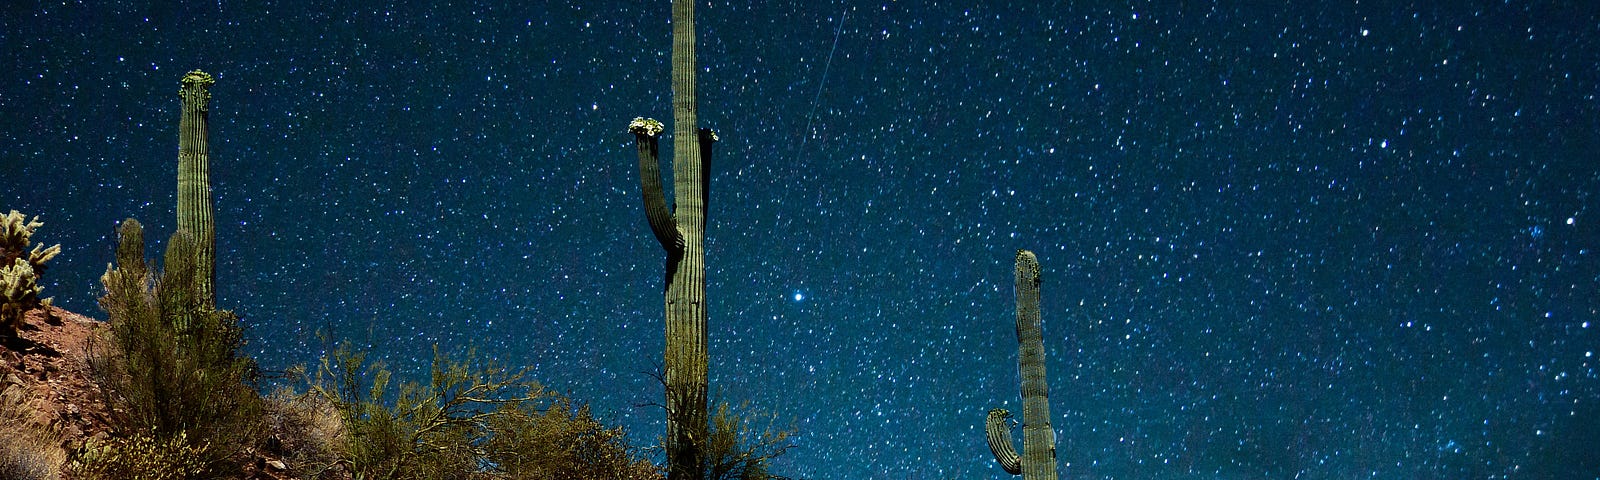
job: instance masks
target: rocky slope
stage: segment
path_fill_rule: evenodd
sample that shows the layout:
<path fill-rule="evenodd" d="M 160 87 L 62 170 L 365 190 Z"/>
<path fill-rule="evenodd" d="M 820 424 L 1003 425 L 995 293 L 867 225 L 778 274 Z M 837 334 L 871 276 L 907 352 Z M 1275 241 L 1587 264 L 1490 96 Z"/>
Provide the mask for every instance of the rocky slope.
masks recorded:
<path fill-rule="evenodd" d="M 107 435 L 109 424 L 104 398 L 90 376 L 89 353 L 94 338 L 103 330 L 104 323 L 54 306 L 28 311 L 15 337 L 0 339 L 0 391 L 20 392 L 20 405 L 5 404 L 0 407 L 8 410 L 1 417 L 20 418 L 21 422 L 7 427 L 52 433 L 50 440 L 58 440 L 62 448 L 69 451 L 82 444 L 87 438 Z"/>

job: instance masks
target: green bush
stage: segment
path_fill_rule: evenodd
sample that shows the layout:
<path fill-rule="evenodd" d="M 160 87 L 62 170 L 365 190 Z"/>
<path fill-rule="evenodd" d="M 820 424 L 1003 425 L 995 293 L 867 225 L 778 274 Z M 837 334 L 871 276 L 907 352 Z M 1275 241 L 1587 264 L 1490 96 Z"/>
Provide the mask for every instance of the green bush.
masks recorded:
<path fill-rule="evenodd" d="M 346 432 L 336 447 L 337 461 L 355 477 L 370 480 L 416 478 L 465 478 L 475 467 L 470 457 L 470 440 L 482 427 L 485 406 L 501 401 L 486 395 L 503 393 L 514 386 L 514 380 L 502 374 L 495 377 L 474 378 L 467 374 L 465 365 L 449 361 L 436 353 L 431 383 L 400 382 L 398 393 L 390 391 L 391 372 L 381 363 L 367 364 L 365 355 L 341 344 L 330 357 L 324 358 L 310 389 L 333 403 Z M 386 398 L 394 402 L 392 408 L 386 404 Z"/>
<path fill-rule="evenodd" d="M 790 478 L 771 472 L 773 462 L 794 447 L 790 440 L 798 430 L 794 426 L 780 428 L 776 423 L 777 415 L 755 411 L 747 401 L 739 406 L 740 413 L 736 413 L 729 403 L 720 398 L 712 402 L 712 410 L 707 427 L 707 438 L 695 444 L 704 463 L 701 467 L 703 478 L 710 480 L 790 480 Z M 652 375 L 665 387 L 665 375 L 658 371 Z"/>
<path fill-rule="evenodd" d="M 786 453 L 793 445 L 788 442 L 796 431 L 793 427 L 780 429 L 775 426 L 776 415 L 756 414 L 741 415 L 733 413 L 728 403 L 718 401 L 710 421 L 710 434 L 705 446 L 708 480 L 781 480 L 789 478 L 771 473 L 772 461 Z M 741 404 L 741 410 L 750 411 L 749 403 Z"/>
<path fill-rule="evenodd" d="M 164 271 L 158 276 L 145 267 L 142 227 L 130 218 L 120 227 L 116 263 L 101 277 L 106 291 L 99 301 L 109 318 L 106 338 L 91 344 L 93 376 L 107 394 L 112 410 L 113 429 L 126 438 L 151 437 L 142 443 L 111 445 L 116 448 L 158 448 L 160 452 L 202 455 L 203 470 L 184 478 L 212 478 L 237 473 L 243 449 L 254 445 L 261 430 L 262 400 L 252 387 L 257 372 L 253 361 L 240 355 L 244 337 L 236 315 L 211 308 L 201 301 L 196 280 L 197 250 L 192 235 L 181 230 L 170 238 L 164 258 Z M 186 448 L 170 446 L 181 439 Z"/>
<path fill-rule="evenodd" d="M 310 389 L 331 400 L 339 412 L 345 433 L 337 448 L 338 462 L 352 477 L 376 480 L 398 479 L 659 479 L 656 467 L 636 456 L 620 428 L 604 429 L 584 408 L 573 409 L 571 402 L 525 378 L 526 370 L 512 371 L 489 361 L 479 366 L 471 350 L 462 361 L 438 353 L 436 349 L 428 383 L 403 381 L 391 389 L 392 372 L 379 363 L 367 364 L 364 354 L 340 345 L 329 358 L 324 358 Z"/>
<path fill-rule="evenodd" d="M 626 442 L 626 431 L 621 427 L 607 428 L 594 418 L 587 405 L 574 408 L 570 400 L 557 396 L 540 411 L 528 402 L 502 405 L 500 414 L 490 418 L 491 435 L 484 444 L 488 462 L 512 479 L 595 479 L 644 480 L 661 478 L 661 473 L 655 465 L 636 456 Z"/>
<path fill-rule="evenodd" d="M 103 441 L 92 441 L 76 454 L 72 464 L 74 472 L 81 478 L 98 479 L 154 480 L 182 480 L 200 477 L 213 469 L 205 459 L 215 456 L 209 443 L 191 441 L 182 431 L 174 436 L 163 436 L 153 430 L 119 437 L 112 437 Z"/>
<path fill-rule="evenodd" d="M 326 478 L 337 478 L 337 459 L 335 449 L 342 441 L 345 430 L 338 410 L 326 398 L 314 393 L 297 394 L 290 387 L 281 387 L 265 398 L 265 427 L 268 433 L 264 441 L 263 450 L 279 456 L 286 462 L 291 474 L 306 480 Z"/>

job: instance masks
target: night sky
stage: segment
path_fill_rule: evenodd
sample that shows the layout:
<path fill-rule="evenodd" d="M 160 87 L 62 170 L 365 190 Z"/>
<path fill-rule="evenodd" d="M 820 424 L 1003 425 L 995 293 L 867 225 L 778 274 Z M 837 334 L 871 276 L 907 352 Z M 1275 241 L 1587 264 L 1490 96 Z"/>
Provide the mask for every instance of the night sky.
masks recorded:
<path fill-rule="evenodd" d="M 718 130 L 706 239 L 713 395 L 791 420 L 801 435 L 778 471 L 813 478 L 1003 478 L 982 437 L 984 413 L 994 406 L 1020 411 L 1011 267 L 1015 249 L 1034 249 L 1043 265 L 1043 316 L 1052 412 L 1063 478 L 1593 478 L 1600 473 L 1600 36 L 1600 5 L 1440 2 L 1291 7 L 1113 2 L 1097 5 L 952 3 L 718 2 L 698 6 L 700 123 Z M 535 378 L 584 402 L 645 446 L 665 431 L 660 401 L 663 254 L 646 225 L 628 120 L 645 115 L 670 123 L 669 2 L 347 5 L 219 2 L 7 2 L 0 14 L 0 206 L 43 218 L 36 242 L 65 244 L 43 282 L 58 305 L 93 316 L 117 221 L 132 216 L 146 224 L 152 254 L 174 229 L 179 77 L 197 67 L 215 75 L 209 136 L 218 252 L 218 303 L 244 316 L 252 353 L 268 371 L 314 361 L 336 341 L 351 341 L 410 373 L 426 365 L 433 345 L 532 366 Z"/>

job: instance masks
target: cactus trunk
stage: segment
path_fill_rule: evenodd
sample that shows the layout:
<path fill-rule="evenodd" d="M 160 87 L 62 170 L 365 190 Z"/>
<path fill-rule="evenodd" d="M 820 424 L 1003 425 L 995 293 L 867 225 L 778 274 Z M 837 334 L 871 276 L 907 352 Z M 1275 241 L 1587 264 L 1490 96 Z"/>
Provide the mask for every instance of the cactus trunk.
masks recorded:
<path fill-rule="evenodd" d="M 672 100 L 674 115 L 674 158 L 673 162 L 675 217 L 683 238 L 682 253 L 667 284 L 665 373 L 667 380 L 668 430 L 667 434 L 668 480 L 702 479 L 704 475 L 704 454 L 700 446 L 708 436 L 707 408 L 708 365 L 705 299 L 705 275 L 703 237 L 706 218 L 706 184 L 709 172 L 704 171 L 698 143 L 694 14 L 694 0 L 673 0 L 673 28 L 672 51 Z"/>
<path fill-rule="evenodd" d="M 673 205 L 670 212 L 660 178 L 658 137 L 664 128 L 659 121 L 635 118 L 628 130 L 636 136 L 646 216 L 654 235 L 666 252 L 664 381 L 667 416 L 666 452 L 669 480 L 697 480 L 705 477 L 704 443 L 708 436 L 707 411 L 707 351 L 704 242 L 711 147 L 717 136 L 708 129 L 697 129 L 694 16 L 694 1 L 674 0 L 672 6 L 672 100 L 674 115 Z"/>
<path fill-rule="evenodd" d="M 178 196 L 177 219 L 178 229 L 188 231 L 193 236 L 197 250 L 196 282 L 202 305 L 214 307 L 215 249 L 212 202 L 209 183 L 208 130 L 209 87 L 214 83 L 213 76 L 194 69 L 181 79 L 182 114 L 180 124 L 178 171 Z"/>
<path fill-rule="evenodd" d="M 1053 480 L 1057 479 L 1055 453 L 1055 435 L 1050 423 L 1048 388 L 1045 371 L 1040 308 L 1040 267 L 1034 254 L 1026 250 L 1018 250 L 1016 257 L 1015 273 L 1017 310 L 1016 317 L 1016 332 L 1019 343 L 1019 367 L 1024 408 L 1023 422 L 1024 446 L 1020 459 L 1012 446 L 1009 427 L 1005 422 L 1011 415 L 1003 409 L 991 410 L 986 425 L 987 438 L 994 456 L 1006 471 L 1014 475 L 1020 473 L 1024 480 Z"/>

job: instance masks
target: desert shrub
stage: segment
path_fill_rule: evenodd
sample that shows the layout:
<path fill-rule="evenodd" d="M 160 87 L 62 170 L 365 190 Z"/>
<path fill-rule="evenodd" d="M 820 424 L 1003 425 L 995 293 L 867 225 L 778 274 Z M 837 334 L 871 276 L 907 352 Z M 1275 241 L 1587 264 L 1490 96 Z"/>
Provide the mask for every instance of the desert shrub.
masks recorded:
<path fill-rule="evenodd" d="M 7 382 L 0 382 L 0 480 L 54 480 L 60 477 L 60 470 L 66 461 L 66 455 L 60 446 L 61 438 L 54 431 L 29 424 L 29 412 L 34 408 L 26 399 L 21 388 Z"/>
<path fill-rule="evenodd" d="M 707 480 L 776 480 L 789 478 L 771 473 L 772 461 L 786 453 L 794 446 L 789 441 L 796 431 L 793 427 L 777 428 L 775 414 L 754 413 L 747 401 L 739 408 L 747 414 L 735 414 L 727 402 L 718 401 L 710 419 L 709 436 L 704 446 L 707 465 Z"/>
<path fill-rule="evenodd" d="M 53 452 L 33 438 L 10 431 L 0 432 L 0 479 L 11 480 L 54 480 L 59 478 L 60 460 L 63 456 L 52 455 L 60 449 Z"/>
<path fill-rule="evenodd" d="M 526 370 L 511 370 L 492 362 L 479 363 L 471 350 L 460 360 L 439 353 L 436 347 L 428 382 L 401 381 L 391 386 L 392 373 L 380 362 L 368 363 L 364 354 L 342 345 L 323 361 L 310 389 L 333 401 L 346 431 L 337 449 L 338 463 L 354 477 L 372 479 L 658 479 L 654 465 L 635 456 L 620 428 L 605 429 L 585 408 L 574 408 L 570 401 L 525 378 Z"/>
<path fill-rule="evenodd" d="M 711 402 L 712 415 L 708 417 L 707 438 L 695 443 L 701 451 L 703 478 L 710 480 L 789 480 L 790 478 L 771 472 L 773 462 L 794 447 L 789 441 L 797 431 L 796 427 L 779 428 L 776 415 L 757 411 L 747 401 L 740 405 L 739 412 L 735 412 L 729 403 L 719 398 Z M 665 388 L 664 373 L 658 370 L 651 375 Z M 664 451 L 665 438 L 660 440 Z"/>
<path fill-rule="evenodd" d="M 162 453 L 203 455 L 204 470 L 187 478 L 209 478 L 238 472 L 239 453 L 254 444 L 261 429 L 262 400 L 252 387 L 256 373 L 254 362 L 240 354 L 244 338 L 237 317 L 229 311 L 216 310 L 201 300 L 196 280 L 198 259 L 196 243 L 188 232 L 180 231 L 170 238 L 163 262 L 164 270 L 158 275 L 150 271 L 143 256 L 142 227 L 130 218 L 120 227 L 116 263 L 101 277 L 106 291 L 98 301 L 109 317 L 106 339 L 91 343 L 94 378 L 109 396 L 115 430 L 126 437 L 130 431 L 149 438 L 135 443 L 110 445 L 114 452 L 119 448 L 153 449 Z M 183 449 L 171 443 L 182 440 Z"/>
<path fill-rule="evenodd" d="M 483 421 L 496 404 L 521 398 L 509 395 L 509 391 L 519 385 L 520 375 L 489 367 L 480 375 L 470 374 L 466 363 L 453 361 L 435 352 L 431 381 L 425 384 L 407 381 L 399 382 L 397 391 L 390 391 L 392 374 L 381 362 L 367 363 L 365 354 L 342 345 L 323 360 L 310 389 L 332 403 L 338 411 L 346 433 L 337 446 L 338 463 L 356 477 L 369 479 L 464 478 L 477 469 L 471 454 L 471 440 L 483 430 Z M 523 396 L 534 399 L 541 393 L 534 388 Z"/>
<path fill-rule="evenodd" d="M 59 244 L 51 247 L 35 246 L 30 250 L 31 237 L 35 230 L 44 224 L 35 217 L 31 220 L 14 209 L 0 217 L 0 333 L 14 333 L 26 311 L 42 306 L 49 306 L 50 298 L 41 299 L 37 296 L 43 290 L 37 281 L 46 268 L 46 263 L 60 252 L 61 248 Z"/>
<path fill-rule="evenodd" d="M 266 434 L 263 449 L 281 456 L 290 468 L 291 472 L 307 479 L 322 478 L 332 478 L 338 470 L 328 468 L 337 464 L 335 449 L 343 439 L 344 429 L 339 412 L 329 400 L 315 393 L 297 393 L 287 387 L 281 387 L 265 398 L 264 412 Z"/>
<path fill-rule="evenodd" d="M 183 431 L 173 436 L 160 435 L 154 429 L 100 440 L 92 440 L 76 454 L 72 464 L 73 471 L 81 478 L 92 479 L 161 480 L 183 480 L 202 476 L 214 468 L 205 459 L 214 457 L 210 443 L 191 441 Z"/>
<path fill-rule="evenodd" d="M 660 479 L 662 475 L 657 466 L 639 457 L 626 441 L 626 431 L 621 427 L 606 427 L 594 417 L 587 405 L 575 407 L 569 399 L 555 395 L 548 405 L 538 406 L 525 402 L 503 405 L 500 414 L 490 418 L 491 435 L 484 444 L 488 461 L 508 478 L 567 480 L 594 479 L 636 480 Z"/>

